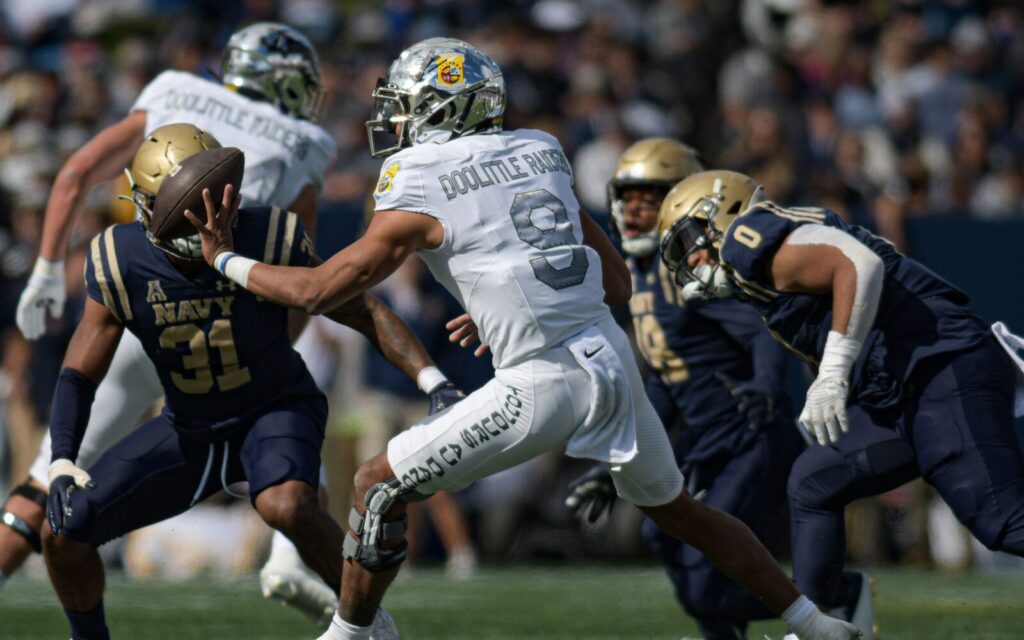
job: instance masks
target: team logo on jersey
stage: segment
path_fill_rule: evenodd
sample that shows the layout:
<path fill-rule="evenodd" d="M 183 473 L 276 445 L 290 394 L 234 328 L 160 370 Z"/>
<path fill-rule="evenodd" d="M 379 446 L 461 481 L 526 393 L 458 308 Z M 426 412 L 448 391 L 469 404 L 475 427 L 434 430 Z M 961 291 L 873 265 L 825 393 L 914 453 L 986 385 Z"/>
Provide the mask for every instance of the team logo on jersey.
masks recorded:
<path fill-rule="evenodd" d="M 163 302 L 167 300 L 167 297 L 163 291 L 159 280 L 150 280 L 148 283 L 148 290 L 146 299 L 147 303 Z"/>
<path fill-rule="evenodd" d="M 236 290 L 236 285 L 233 281 L 224 279 L 220 279 L 215 282 L 215 286 L 219 294 L 227 291 L 232 292 Z"/>
<path fill-rule="evenodd" d="M 390 192 L 394 184 L 394 180 L 399 170 L 400 165 L 396 162 L 386 167 L 382 172 L 378 183 L 374 193 L 375 197 L 379 198 Z"/>
<path fill-rule="evenodd" d="M 452 87 L 460 85 L 464 82 L 464 56 L 461 54 L 450 54 L 446 55 L 440 55 L 437 59 L 436 63 L 438 74 L 438 81 L 442 86 Z"/>

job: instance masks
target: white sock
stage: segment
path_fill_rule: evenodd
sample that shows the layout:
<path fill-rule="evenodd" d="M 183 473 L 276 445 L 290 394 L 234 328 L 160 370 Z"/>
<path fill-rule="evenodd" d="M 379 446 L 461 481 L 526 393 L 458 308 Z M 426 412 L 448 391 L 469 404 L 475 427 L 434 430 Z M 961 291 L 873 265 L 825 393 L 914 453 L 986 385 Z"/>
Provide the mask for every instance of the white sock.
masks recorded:
<path fill-rule="evenodd" d="M 372 628 L 372 626 L 364 627 L 360 627 L 349 623 L 343 620 L 337 612 L 334 615 L 330 626 L 324 634 L 317 639 L 320 640 L 369 640 Z"/>

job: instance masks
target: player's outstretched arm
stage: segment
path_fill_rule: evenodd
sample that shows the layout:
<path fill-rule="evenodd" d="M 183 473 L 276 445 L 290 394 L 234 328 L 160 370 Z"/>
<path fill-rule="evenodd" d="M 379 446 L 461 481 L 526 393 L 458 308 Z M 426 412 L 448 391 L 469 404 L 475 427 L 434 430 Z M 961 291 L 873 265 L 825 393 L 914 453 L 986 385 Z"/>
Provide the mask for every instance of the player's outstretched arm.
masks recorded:
<path fill-rule="evenodd" d="M 601 227 L 584 211 L 580 209 L 580 217 L 583 233 L 583 242 L 595 250 L 598 254 L 601 260 L 603 279 L 603 285 L 605 292 L 605 303 L 611 306 L 626 304 L 632 296 L 632 282 L 629 269 L 619 253 Z"/>
<path fill-rule="evenodd" d="M 384 211 L 375 213 L 366 232 L 355 242 L 320 265 L 312 268 L 279 266 L 260 263 L 234 253 L 231 225 L 238 208 L 238 199 L 233 197 L 233 189 L 228 186 L 219 205 L 214 203 L 208 189 L 204 190 L 206 221 L 201 221 L 191 210 L 184 213 L 200 232 L 204 257 L 211 266 L 256 295 L 281 305 L 315 314 L 328 313 L 378 283 L 395 271 L 410 254 L 419 249 L 439 247 L 444 239 L 444 227 L 431 216 L 403 211 Z"/>
<path fill-rule="evenodd" d="M 46 209 L 39 256 L 27 285 L 20 298 L 16 315 L 17 325 L 26 338 L 35 340 L 46 332 L 45 320 L 47 312 L 57 318 L 62 316 L 66 296 L 63 263 L 72 231 L 89 193 L 94 186 L 117 175 L 130 161 L 139 141 L 143 136 L 146 119 L 145 112 L 139 111 L 104 129 L 66 161 L 56 177 Z"/>
<path fill-rule="evenodd" d="M 851 371 L 874 320 L 883 288 L 884 268 L 881 259 L 853 236 L 835 228 L 816 225 L 805 225 L 792 232 L 774 256 L 768 268 L 774 287 L 780 291 L 833 296 L 833 320 L 821 360 L 817 377 L 808 390 L 804 408 L 798 420 L 813 434 L 821 445 L 833 443 L 849 428 L 845 408 Z"/>

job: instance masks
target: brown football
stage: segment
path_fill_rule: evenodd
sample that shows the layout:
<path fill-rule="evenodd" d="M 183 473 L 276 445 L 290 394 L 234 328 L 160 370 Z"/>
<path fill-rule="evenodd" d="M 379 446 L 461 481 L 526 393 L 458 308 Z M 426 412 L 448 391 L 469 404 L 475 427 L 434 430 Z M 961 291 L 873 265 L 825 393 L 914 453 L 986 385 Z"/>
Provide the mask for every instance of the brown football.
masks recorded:
<path fill-rule="evenodd" d="M 175 167 L 162 182 L 155 200 L 149 231 L 159 240 L 170 240 L 196 234 L 195 226 L 184 216 L 184 211 L 190 210 L 201 220 L 206 220 L 206 211 L 202 196 L 203 190 L 209 188 L 215 203 L 220 203 L 225 185 L 232 184 L 237 194 L 244 174 L 244 155 L 238 148 L 228 147 L 204 151 L 188 157 Z"/>

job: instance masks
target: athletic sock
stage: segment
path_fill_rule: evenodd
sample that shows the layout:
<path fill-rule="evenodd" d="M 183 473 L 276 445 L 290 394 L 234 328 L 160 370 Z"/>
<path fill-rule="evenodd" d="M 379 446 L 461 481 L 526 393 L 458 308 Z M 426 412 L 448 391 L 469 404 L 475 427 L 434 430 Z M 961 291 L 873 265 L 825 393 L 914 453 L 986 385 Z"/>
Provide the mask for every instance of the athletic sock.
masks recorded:
<path fill-rule="evenodd" d="M 109 631 L 105 622 L 105 617 L 102 598 L 95 608 L 86 612 L 76 612 L 66 609 L 64 610 L 70 625 L 72 634 L 72 640 L 110 640 Z"/>
<path fill-rule="evenodd" d="M 333 617 L 330 627 L 327 630 L 318 640 L 369 640 L 372 628 L 372 626 L 364 627 L 360 627 L 347 622 L 336 612 Z"/>

